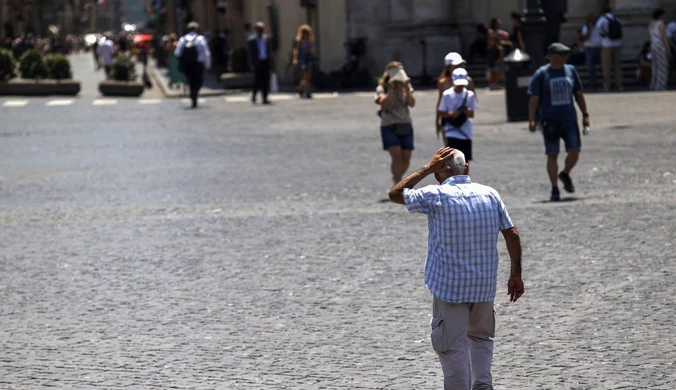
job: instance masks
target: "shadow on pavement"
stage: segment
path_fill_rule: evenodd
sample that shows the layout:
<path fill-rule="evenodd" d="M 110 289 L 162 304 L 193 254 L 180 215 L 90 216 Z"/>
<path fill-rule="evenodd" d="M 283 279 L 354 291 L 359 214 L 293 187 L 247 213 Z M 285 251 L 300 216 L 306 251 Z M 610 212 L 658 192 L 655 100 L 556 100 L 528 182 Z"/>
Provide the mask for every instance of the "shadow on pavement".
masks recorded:
<path fill-rule="evenodd" d="M 557 201 L 552 201 L 548 199 L 544 200 L 539 200 L 532 203 L 542 203 L 540 204 L 549 203 L 559 203 L 572 202 L 586 199 L 582 197 L 562 197 L 561 200 Z"/>

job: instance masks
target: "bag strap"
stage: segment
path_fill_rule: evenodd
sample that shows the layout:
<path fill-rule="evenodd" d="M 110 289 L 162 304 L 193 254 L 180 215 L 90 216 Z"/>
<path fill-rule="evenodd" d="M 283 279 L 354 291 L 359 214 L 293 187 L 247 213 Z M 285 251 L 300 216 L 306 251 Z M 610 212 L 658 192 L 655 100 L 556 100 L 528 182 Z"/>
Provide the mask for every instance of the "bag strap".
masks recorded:
<path fill-rule="evenodd" d="M 467 101 L 468 97 L 468 91 L 466 88 L 462 104 L 461 105 L 457 110 L 459 110 L 466 106 Z M 460 133 L 468 140 L 472 139 L 460 128 L 456 127 L 455 127 L 451 125 L 452 128 Z M 469 120 L 469 118 L 466 119 Z"/>

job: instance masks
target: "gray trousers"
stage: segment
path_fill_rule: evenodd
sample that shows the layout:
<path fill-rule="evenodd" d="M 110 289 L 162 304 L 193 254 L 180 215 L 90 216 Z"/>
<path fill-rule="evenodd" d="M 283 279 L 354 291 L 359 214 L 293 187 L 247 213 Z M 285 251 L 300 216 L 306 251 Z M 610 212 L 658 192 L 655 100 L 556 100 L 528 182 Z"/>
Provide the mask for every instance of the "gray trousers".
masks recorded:
<path fill-rule="evenodd" d="M 431 337 L 433 347 L 439 356 L 444 376 L 444 390 L 474 390 L 493 389 L 491 371 L 493 352 L 493 338 L 495 334 L 495 313 L 493 307 L 493 302 L 456 304 L 443 301 L 433 297 L 433 317 L 431 321 L 432 330 Z"/>

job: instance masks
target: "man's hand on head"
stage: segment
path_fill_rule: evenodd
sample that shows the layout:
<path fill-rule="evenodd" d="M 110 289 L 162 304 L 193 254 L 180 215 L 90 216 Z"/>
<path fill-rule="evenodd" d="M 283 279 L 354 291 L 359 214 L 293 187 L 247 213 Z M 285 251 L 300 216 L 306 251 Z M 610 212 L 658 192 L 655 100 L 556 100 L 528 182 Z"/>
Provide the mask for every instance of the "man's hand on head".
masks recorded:
<path fill-rule="evenodd" d="M 455 149 L 449 147 L 445 147 L 439 149 L 426 165 L 427 169 L 432 173 L 436 173 L 443 168 L 444 164 L 449 160 L 453 158 Z"/>

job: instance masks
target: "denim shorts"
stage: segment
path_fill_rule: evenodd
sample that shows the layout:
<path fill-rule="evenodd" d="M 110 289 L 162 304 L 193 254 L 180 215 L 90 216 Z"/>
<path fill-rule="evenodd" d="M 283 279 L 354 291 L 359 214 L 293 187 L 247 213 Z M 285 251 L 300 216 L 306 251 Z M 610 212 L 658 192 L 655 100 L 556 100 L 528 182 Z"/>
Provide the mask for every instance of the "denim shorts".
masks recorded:
<path fill-rule="evenodd" d="M 561 135 L 561 139 L 563 139 L 567 151 L 580 151 L 581 147 L 581 138 L 578 124 L 575 122 L 562 122 Z M 546 151 L 546 155 L 552 155 L 559 154 L 560 150 L 560 140 L 553 142 L 547 141 L 543 134 Z"/>
<path fill-rule="evenodd" d="M 383 149 L 386 150 L 393 146 L 400 146 L 402 150 L 414 150 L 414 134 L 413 130 L 409 135 L 405 136 L 398 136 L 394 131 L 394 126 L 381 126 L 381 134 L 383 146 Z"/>

